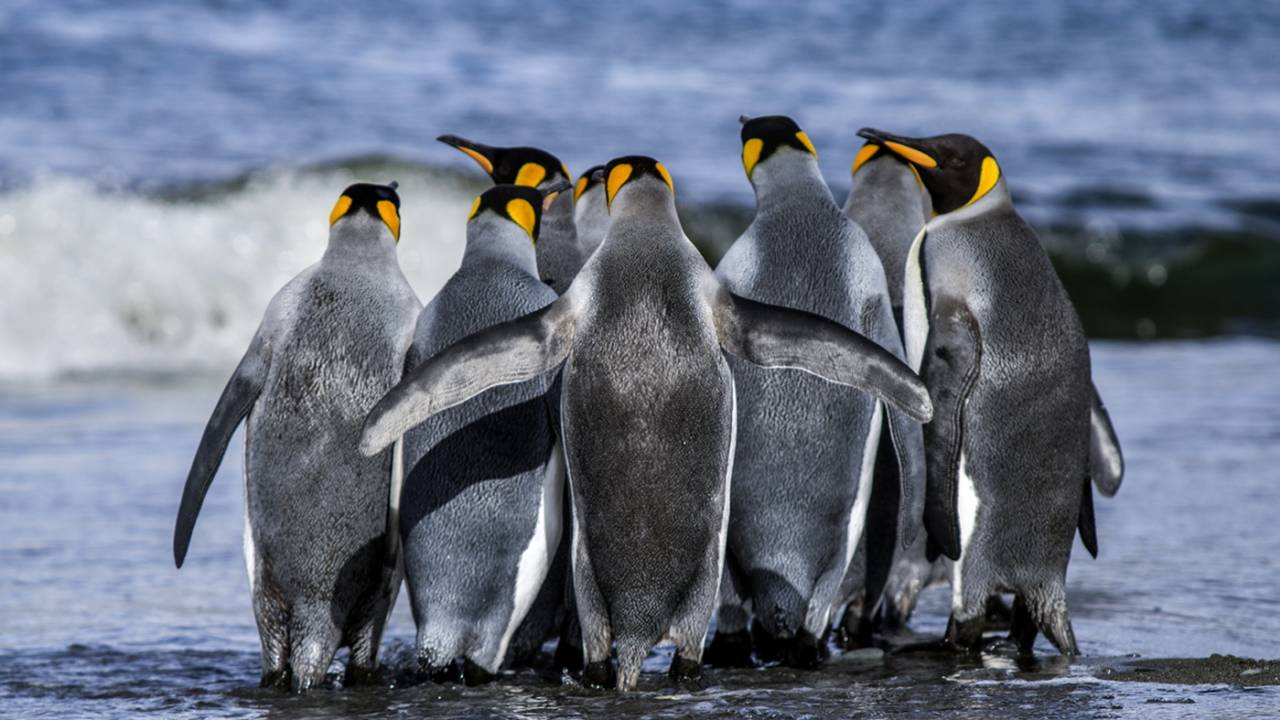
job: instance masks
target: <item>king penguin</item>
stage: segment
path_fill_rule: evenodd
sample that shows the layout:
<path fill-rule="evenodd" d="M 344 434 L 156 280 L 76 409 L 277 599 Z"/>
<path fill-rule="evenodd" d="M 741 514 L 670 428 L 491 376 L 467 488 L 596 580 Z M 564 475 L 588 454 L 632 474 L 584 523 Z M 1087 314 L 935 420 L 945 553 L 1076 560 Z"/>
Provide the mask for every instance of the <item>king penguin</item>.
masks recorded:
<path fill-rule="evenodd" d="M 582 250 L 584 261 L 591 256 L 603 241 L 608 229 L 610 217 L 606 201 L 603 174 L 604 166 L 594 166 L 583 173 L 576 182 L 574 193 L 574 215 L 578 241 Z"/>
<path fill-rule="evenodd" d="M 906 256 L 903 291 L 905 340 L 908 360 L 923 376 L 938 413 L 924 431 L 929 472 L 925 517 L 931 555 L 944 554 L 954 560 L 948 642 L 960 648 L 980 647 L 988 597 L 999 592 L 1015 594 L 1010 638 L 1024 654 L 1030 652 L 1039 631 L 1064 655 L 1079 654 L 1067 607 L 1065 576 L 1075 531 L 1093 556 L 1097 551 L 1090 478 L 1111 484 L 1121 470 L 1118 445 L 1110 443 L 1096 460 L 1090 450 L 1097 396 L 1092 387 L 1088 345 L 1079 319 L 1036 234 L 1015 211 L 1000 165 L 989 150 L 974 138 L 958 134 L 913 139 L 866 128 L 858 133 L 904 159 L 919 172 L 936 214 L 917 234 Z"/>
<path fill-rule="evenodd" d="M 175 563 L 182 566 L 199 510 L 234 431 L 245 417 L 245 557 L 261 644 L 262 684 L 305 691 L 320 683 L 339 646 L 352 650 L 345 674 L 348 684 L 369 679 L 375 669 L 381 634 L 401 579 L 393 490 L 401 478 L 400 447 L 368 457 L 357 451 L 361 423 L 372 405 L 400 379 L 420 304 L 402 273 L 395 254 L 400 233 L 400 201 L 394 187 L 360 183 L 346 188 L 331 211 L 328 247 L 320 261 L 304 270 L 274 296 L 248 349 L 220 397 L 205 430 L 186 481 L 174 534 Z"/>
<path fill-rule="evenodd" d="M 926 558 L 926 536 L 920 532 L 906 549 L 898 547 L 889 538 L 900 535 L 900 528 L 892 519 L 898 505 L 897 466 L 888 459 L 888 433 L 881 432 L 881 450 L 877 455 L 867 527 L 841 594 L 851 600 L 842 622 L 841 638 L 846 647 L 869 645 L 878 618 L 883 617 L 889 627 L 896 627 L 910 615 L 920 589 L 945 569 L 946 559 L 938 560 L 936 570 Z M 931 203 L 918 174 L 909 163 L 871 141 L 860 147 L 851 165 L 851 187 L 843 211 L 865 231 L 884 268 L 897 331 L 901 335 L 902 283 L 906 254 L 914 238 L 931 214 Z M 905 614 L 898 611 L 904 604 L 908 606 Z"/>
<path fill-rule="evenodd" d="M 827 629 L 834 611 L 842 605 L 841 587 L 864 528 L 885 409 L 878 400 L 851 388 L 833 387 L 818 377 L 798 372 L 773 372 L 730 357 L 739 403 L 739 422 L 728 545 L 716 634 L 709 659 L 713 664 L 744 665 L 750 661 L 745 621 L 748 607 L 752 608 L 756 656 L 808 668 L 825 658 Z M 821 174 L 813 144 L 791 117 L 742 118 L 743 165 L 758 200 L 753 222 L 722 258 L 715 273 L 732 294 L 813 313 L 862 334 L 900 359 L 903 355 L 883 268 L 865 233 L 842 213 Z M 907 540 L 918 530 L 923 507 L 925 468 L 921 428 L 909 415 L 891 407 L 886 414 L 890 456 L 897 449 L 902 502 L 901 523 L 911 527 Z"/>
<path fill-rule="evenodd" d="M 677 679 L 696 677 L 721 574 L 736 431 L 735 390 L 725 352 L 766 367 L 802 369 L 841 384 L 862 388 L 924 422 L 931 416 L 931 405 L 921 380 L 889 352 L 840 325 L 807 313 L 763 304 L 732 295 L 715 276 L 684 233 L 676 215 L 672 179 L 663 164 L 644 156 L 627 156 L 606 164 L 606 197 L 612 220 L 606 237 L 566 294 L 547 308 L 459 341 L 408 376 L 369 413 L 361 450 L 378 453 L 408 428 L 491 387 L 522 381 L 562 367 L 561 424 L 574 512 L 573 573 L 586 662 L 583 678 L 586 685 L 634 690 L 642 662 L 653 645 L 666 637 L 676 644 L 670 674 Z M 617 642 L 616 676 L 609 658 Z"/>
<path fill-rule="evenodd" d="M 494 147 L 453 135 L 441 135 L 438 140 L 457 149 L 473 159 L 498 184 L 512 184 L 544 189 L 562 183 L 573 184 L 573 178 L 563 163 L 549 152 L 533 147 Z M 574 202 L 572 193 L 548 194 L 541 222 L 541 234 L 536 253 L 539 276 L 560 295 L 565 292 L 588 256 L 579 242 L 574 221 Z"/>
<path fill-rule="evenodd" d="M 511 647 L 512 639 L 540 592 L 562 535 L 563 460 L 552 425 L 548 394 L 554 378 L 541 376 L 519 384 L 505 386 L 434 417 L 405 434 L 404 446 L 407 474 L 400 502 L 406 578 L 417 628 L 416 652 L 422 670 L 438 677 L 458 658 L 464 658 L 464 677 L 470 685 L 493 678 L 511 649 L 517 658 L 537 649 L 550 629 L 547 619 L 527 634 L 533 647 Z M 466 336 L 546 307 L 557 294 L 538 279 L 535 257 L 543 195 L 533 187 L 497 184 L 476 198 L 468 218 L 466 247 L 460 268 L 422 311 L 405 366 L 407 373 Z"/>

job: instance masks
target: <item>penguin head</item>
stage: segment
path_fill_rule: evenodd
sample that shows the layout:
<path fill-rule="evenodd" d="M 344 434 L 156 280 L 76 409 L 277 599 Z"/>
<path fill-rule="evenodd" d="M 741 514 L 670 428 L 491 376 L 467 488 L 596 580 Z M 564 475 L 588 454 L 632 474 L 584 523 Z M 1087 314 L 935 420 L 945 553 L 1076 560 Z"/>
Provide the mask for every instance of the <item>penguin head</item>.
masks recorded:
<path fill-rule="evenodd" d="M 468 226 L 480 219 L 491 216 L 513 223 L 524 231 L 531 243 L 536 244 L 538 239 L 543 205 L 544 194 L 535 188 L 510 184 L 498 184 L 480 194 L 474 201 L 468 216 Z"/>
<path fill-rule="evenodd" d="M 903 137 L 864 127 L 857 134 L 909 163 L 918 173 L 931 199 L 934 213 L 939 215 L 951 212 L 976 202 L 996 187 L 1001 178 L 1001 170 L 989 149 L 971 136 L 960 134 L 948 134 L 924 138 Z M 862 161 L 868 160 L 878 151 L 865 151 L 869 154 Z M 861 166 L 855 159 L 854 172 Z"/>
<path fill-rule="evenodd" d="M 604 184 L 604 165 L 597 165 L 588 169 L 580 175 L 575 185 L 574 192 L 574 202 L 577 203 L 584 194 L 596 187 Z"/>
<path fill-rule="evenodd" d="M 816 159 L 817 152 L 807 135 L 791 118 L 784 116 L 766 116 L 750 118 L 744 115 L 739 118 L 741 123 L 742 155 L 743 166 L 750 180 L 756 168 L 770 158 L 779 153 L 799 152 Z"/>
<path fill-rule="evenodd" d="M 602 174 L 605 181 L 606 201 L 611 210 L 615 200 L 624 188 L 643 187 L 655 188 L 666 194 L 668 200 L 674 203 L 674 186 L 670 175 L 662 163 L 650 157 L 637 155 L 615 158 L 607 163 Z"/>
<path fill-rule="evenodd" d="M 400 199 L 396 190 L 398 183 L 393 181 L 386 185 L 363 183 L 352 184 L 345 189 L 337 201 L 330 214 L 330 227 L 335 228 L 341 223 L 349 222 L 363 211 L 384 224 L 398 243 L 400 235 Z"/>
<path fill-rule="evenodd" d="M 493 147 L 454 135 L 441 135 L 438 140 L 457 149 L 473 159 L 491 178 L 497 184 L 508 184 L 532 187 L 541 187 L 561 181 L 572 183 L 572 177 L 563 163 L 551 153 L 532 147 Z"/>

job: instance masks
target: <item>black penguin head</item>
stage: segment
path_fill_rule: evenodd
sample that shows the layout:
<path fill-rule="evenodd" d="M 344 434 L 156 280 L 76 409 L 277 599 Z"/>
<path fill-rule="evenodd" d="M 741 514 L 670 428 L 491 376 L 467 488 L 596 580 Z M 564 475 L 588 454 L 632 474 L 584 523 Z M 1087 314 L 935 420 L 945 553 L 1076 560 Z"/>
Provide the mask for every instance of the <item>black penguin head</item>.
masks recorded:
<path fill-rule="evenodd" d="M 574 193 L 574 201 L 577 202 L 580 197 L 593 187 L 603 183 L 603 177 L 604 165 L 597 165 L 588 169 L 580 175 L 575 186 Z"/>
<path fill-rule="evenodd" d="M 918 172 L 929 195 L 936 214 L 944 214 L 972 204 L 985 195 L 998 184 L 1002 171 L 989 149 L 974 138 L 961 134 L 948 134 L 924 138 L 911 138 L 899 136 L 864 127 L 857 133 L 908 162 Z M 854 172 L 859 167 L 855 160 Z"/>
<path fill-rule="evenodd" d="M 510 184 L 499 184 L 487 190 L 477 197 L 473 203 L 468 218 L 468 224 L 488 211 L 514 223 L 525 231 L 531 242 L 536 244 L 539 234 L 544 195 L 535 188 Z"/>
<path fill-rule="evenodd" d="M 560 180 L 572 183 L 572 177 L 562 162 L 549 152 L 534 147 L 495 147 L 471 141 L 455 135 L 441 135 L 438 140 L 455 148 L 472 158 L 487 173 L 496 184 L 510 184 L 533 187 Z"/>
<path fill-rule="evenodd" d="M 662 164 L 651 157 L 636 155 L 615 158 L 605 165 L 603 174 L 606 184 L 606 200 L 610 207 L 619 190 L 628 183 L 646 176 L 654 177 L 662 181 L 674 195 L 674 187 L 670 174 Z"/>
<path fill-rule="evenodd" d="M 400 199 L 396 190 L 398 183 L 394 181 L 386 185 L 359 183 L 350 185 L 342 193 L 331 212 L 330 219 L 331 228 L 341 219 L 363 210 L 372 216 L 381 219 L 398 242 L 400 235 Z"/>
<path fill-rule="evenodd" d="M 806 152 L 817 158 L 816 150 L 806 134 L 792 119 L 786 116 L 766 116 L 750 118 L 744 115 L 739 118 L 742 124 L 741 135 L 743 145 L 742 154 L 743 165 L 749 179 L 755 167 L 776 152 L 779 148 L 787 147 Z"/>

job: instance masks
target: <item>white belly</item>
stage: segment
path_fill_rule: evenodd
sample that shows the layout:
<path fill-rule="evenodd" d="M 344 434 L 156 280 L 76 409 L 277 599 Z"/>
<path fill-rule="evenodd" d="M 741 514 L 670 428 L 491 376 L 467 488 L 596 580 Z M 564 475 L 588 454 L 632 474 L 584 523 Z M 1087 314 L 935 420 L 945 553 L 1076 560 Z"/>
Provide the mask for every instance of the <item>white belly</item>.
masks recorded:
<path fill-rule="evenodd" d="M 921 263 L 922 248 L 927 232 L 927 226 L 924 226 L 914 239 L 908 254 L 905 267 L 903 291 L 903 309 L 904 341 L 907 364 L 916 372 L 920 371 L 929 328 L 928 311 L 926 304 L 924 282 Z"/>
<path fill-rule="evenodd" d="M 980 504 L 972 477 L 968 474 L 965 455 L 962 451 L 958 470 L 957 511 L 960 528 L 960 541 L 961 547 L 960 558 L 952 565 L 952 586 L 953 590 L 952 605 L 953 611 L 961 609 L 963 597 L 963 572 L 969 547 L 976 524 Z"/>
<path fill-rule="evenodd" d="M 562 504 L 565 461 L 558 441 L 553 449 L 545 470 L 534 531 L 519 560 L 513 598 L 513 609 L 499 647 L 495 664 L 500 664 L 505 656 L 510 639 L 527 614 L 542 586 L 548 570 L 551 557 L 558 545 L 562 529 Z"/>

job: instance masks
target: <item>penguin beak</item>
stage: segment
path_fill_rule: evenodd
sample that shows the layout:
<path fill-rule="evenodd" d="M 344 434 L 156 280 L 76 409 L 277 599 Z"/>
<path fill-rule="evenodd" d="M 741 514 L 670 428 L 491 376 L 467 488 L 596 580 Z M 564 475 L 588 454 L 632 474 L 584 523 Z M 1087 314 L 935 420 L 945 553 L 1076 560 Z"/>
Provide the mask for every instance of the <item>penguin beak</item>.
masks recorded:
<path fill-rule="evenodd" d="M 452 134 L 440 135 L 437 140 L 453 147 L 470 157 L 489 175 L 493 175 L 496 156 L 496 149 L 491 146 L 475 142 Z"/>
<path fill-rule="evenodd" d="M 739 116 L 739 120 L 740 124 L 744 125 L 751 121 L 751 117 L 744 114 Z"/>
<path fill-rule="evenodd" d="M 548 209 L 561 192 L 570 189 L 571 185 L 567 181 L 561 180 L 546 188 L 541 191 L 543 196 L 542 205 L 544 212 Z"/>
<path fill-rule="evenodd" d="M 938 166 L 937 160 L 922 148 L 923 142 L 918 139 L 902 137 L 878 130 L 869 128 L 861 128 L 856 135 L 879 144 L 898 155 L 913 165 L 928 169 L 932 169 Z"/>

